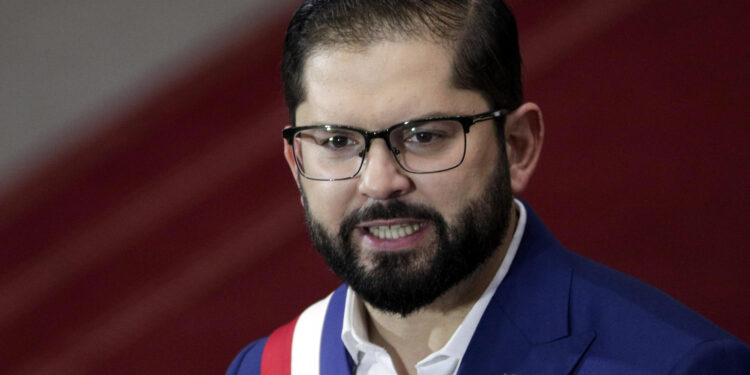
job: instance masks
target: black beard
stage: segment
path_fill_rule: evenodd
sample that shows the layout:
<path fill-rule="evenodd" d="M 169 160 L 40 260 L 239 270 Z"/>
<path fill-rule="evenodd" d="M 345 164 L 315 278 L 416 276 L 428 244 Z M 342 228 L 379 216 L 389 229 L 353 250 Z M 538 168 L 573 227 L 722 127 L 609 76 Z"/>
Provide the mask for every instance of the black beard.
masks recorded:
<path fill-rule="evenodd" d="M 432 303 L 446 292 L 473 273 L 498 249 L 508 228 L 512 199 L 506 168 L 500 167 L 496 171 L 482 195 L 468 204 L 458 216 L 455 224 L 450 227 L 440 213 L 430 207 L 410 204 L 397 200 L 375 204 L 354 212 L 343 219 L 336 237 L 329 235 L 325 228 L 311 216 L 304 191 L 302 192 L 307 226 L 310 231 L 313 244 L 336 275 L 351 287 L 361 298 L 380 310 L 405 316 Z M 378 252 L 370 256 L 370 266 L 365 267 L 361 259 L 361 249 L 352 247 L 351 236 L 359 223 L 370 220 L 402 218 L 413 218 L 428 221 L 436 231 L 437 242 L 429 247 L 395 252 Z"/>

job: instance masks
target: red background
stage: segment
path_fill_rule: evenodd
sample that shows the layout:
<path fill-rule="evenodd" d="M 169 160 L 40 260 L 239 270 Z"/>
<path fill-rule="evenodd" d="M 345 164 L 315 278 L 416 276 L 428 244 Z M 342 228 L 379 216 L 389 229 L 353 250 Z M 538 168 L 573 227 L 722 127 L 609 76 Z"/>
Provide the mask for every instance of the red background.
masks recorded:
<path fill-rule="evenodd" d="M 107 118 L 97 119 L 100 131 L 83 136 L 72 147 L 49 158 L 0 197 L 0 373 L 45 374 L 222 373 L 240 347 L 294 317 L 305 306 L 328 293 L 338 283 L 309 244 L 298 196 L 281 154 L 280 130 L 286 122 L 278 73 L 283 32 L 291 9 L 283 19 L 269 19 L 264 25 L 249 25 L 241 37 L 187 74 Z M 539 168 L 524 199 L 528 200 L 565 246 L 663 289 L 746 342 L 750 340 L 750 300 L 746 232 L 749 205 L 747 97 L 750 82 L 746 2 L 677 1 L 511 1 L 518 19 L 525 64 L 526 97 L 543 107 L 548 133 Z"/>

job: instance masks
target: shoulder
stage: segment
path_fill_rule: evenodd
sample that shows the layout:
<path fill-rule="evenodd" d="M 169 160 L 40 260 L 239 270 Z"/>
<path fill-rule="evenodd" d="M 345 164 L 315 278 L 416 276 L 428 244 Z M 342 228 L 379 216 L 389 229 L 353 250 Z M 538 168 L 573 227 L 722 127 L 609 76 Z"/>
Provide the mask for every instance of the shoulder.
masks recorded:
<path fill-rule="evenodd" d="M 275 329 L 268 337 L 255 341 L 243 349 L 235 358 L 227 371 L 226 375 L 243 375 L 260 374 L 262 366 L 264 374 L 270 369 L 294 367 L 317 361 L 317 357 L 314 353 L 318 354 L 325 321 L 339 316 L 335 312 L 341 309 L 342 302 L 346 294 L 346 285 L 342 285 L 339 289 L 323 299 L 311 305 L 293 320 L 282 326 Z M 330 308 L 332 304 L 335 308 L 333 315 Z M 279 371 L 271 370 L 271 374 Z"/>
<path fill-rule="evenodd" d="M 722 373 L 735 374 L 750 373 L 750 347 L 743 343 L 702 316 L 663 292 L 638 280 L 610 268 L 569 252 L 557 254 L 572 268 L 569 307 L 570 311 L 569 320 L 571 330 L 594 330 L 596 338 L 589 350 L 588 357 L 594 363 L 639 363 L 657 372 L 666 371 L 676 374 L 693 374 L 712 373 L 707 369 L 725 369 Z"/>
<path fill-rule="evenodd" d="M 527 213 L 527 223 L 517 259 L 511 267 L 511 273 L 516 266 L 519 275 L 514 285 L 519 288 L 528 288 L 528 284 L 536 282 L 537 287 L 558 293 L 567 292 L 565 300 L 569 316 L 567 320 L 571 329 L 584 328 L 597 331 L 597 342 L 603 337 L 616 336 L 613 343 L 648 341 L 655 345 L 667 343 L 682 342 L 690 347 L 699 343 L 734 338 L 720 328 L 665 293 L 636 279 L 565 249 L 554 237 L 529 206 L 525 205 Z M 560 282 L 567 285 L 563 288 L 559 287 Z"/>
<path fill-rule="evenodd" d="M 630 328 L 649 329 L 664 333 L 669 333 L 685 339 L 690 338 L 700 341 L 730 337 L 727 333 L 700 315 L 665 293 L 641 281 L 598 263 L 566 251 L 563 255 L 572 269 L 570 303 L 571 315 L 583 320 L 577 323 L 596 324 L 595 318 L 606 318 L 606 326 L 599 329 L 618 328 L 629 323 Z"/>
<path fill-rule="evenodd" d="M 247 346 L 236 356 L 227 370 L 226 375 L 249 375 L 260 374 L 260 367 L 263 350 L 267 340 L 267 338 L 263 338 L 252 343 Z"/>
<path fill-rule="evenodd" d="M 737 340 L 729 339 L 721 339 L 702 342 L 691 348 L 677 363 L 671 370 L 669 374 L 703 374 L 716 373 L 719 368 L 722 374 L 750 374 L 750 348 Z"/>

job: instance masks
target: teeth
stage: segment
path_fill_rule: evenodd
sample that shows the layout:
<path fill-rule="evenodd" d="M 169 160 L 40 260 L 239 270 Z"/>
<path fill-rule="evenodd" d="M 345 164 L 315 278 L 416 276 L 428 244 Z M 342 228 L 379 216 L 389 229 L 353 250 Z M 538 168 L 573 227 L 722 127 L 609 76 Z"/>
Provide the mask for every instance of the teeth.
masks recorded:
<path fill-rule="evenodd" d="M 376 226 L 368 227 L 368 231 L 374 236 L 380 239 L 397 239 L 408 236 L 421 229 L 425 225 L 422 223 L 415 223 L 413 224 L 400 224 L 388 226 Z"/>

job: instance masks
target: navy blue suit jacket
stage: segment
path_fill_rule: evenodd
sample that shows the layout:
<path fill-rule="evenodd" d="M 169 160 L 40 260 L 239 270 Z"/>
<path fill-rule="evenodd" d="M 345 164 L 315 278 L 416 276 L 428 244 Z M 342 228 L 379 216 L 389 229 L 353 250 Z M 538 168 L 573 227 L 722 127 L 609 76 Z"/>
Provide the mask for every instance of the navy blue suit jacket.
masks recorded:
<path fill-rule="evenodd" d="M 483 315 L 459 367 L 459 374 L 598 374 L 750 374 L 750 347 L 667 295 L 639 281 L 568 251 L 559 244 L 531 209 L 527 206 L 527 225 L 514 262 Z M 334 293 L 326 314 L 321 345 L 321 374 L 351 374 L 352 363 L 340 338 L 346 290 L 345 284 Z M 226 374 L 236 375 L 258 374 L 261 355 L 265 342 L 263 338 L 245 348 L 235 359 Z"/>

